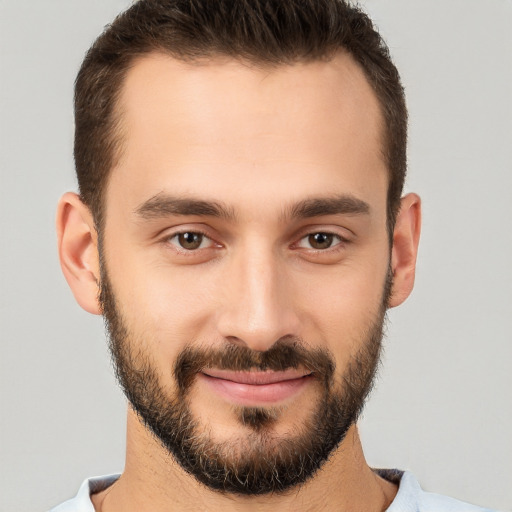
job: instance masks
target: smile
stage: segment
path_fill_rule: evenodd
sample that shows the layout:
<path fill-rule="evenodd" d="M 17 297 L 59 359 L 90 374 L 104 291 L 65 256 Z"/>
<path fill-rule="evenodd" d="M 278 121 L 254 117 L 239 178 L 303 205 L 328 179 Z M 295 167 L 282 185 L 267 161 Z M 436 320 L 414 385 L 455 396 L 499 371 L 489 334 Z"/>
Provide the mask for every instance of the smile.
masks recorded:
<path fill-rule="evenodd" d="M 214 369 L 206 369 L 198 376 L 206 385 L 218 395 L 237 405 L 254 406 L 277 404 L 296 395 L 314 379 L 313 374 L 298 370 L 291 370 L 275 372 L 271 371 L 260 372 L 256 371 L 238 372 Z"/>

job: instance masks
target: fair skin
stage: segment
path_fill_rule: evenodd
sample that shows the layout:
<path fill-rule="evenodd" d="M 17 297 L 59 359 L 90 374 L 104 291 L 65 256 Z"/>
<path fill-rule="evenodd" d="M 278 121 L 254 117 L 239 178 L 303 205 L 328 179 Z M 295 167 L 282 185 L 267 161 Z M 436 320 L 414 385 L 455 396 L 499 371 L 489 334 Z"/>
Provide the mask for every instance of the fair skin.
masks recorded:
<path fill-rule="evenodd" d="M 338 379 L 358 349 L 365 330 L 378 312 L 389 263 L 394 276 L 390 308 L 401 304 L 412 290 L 420 225 L 420 199 L 412 193 L 403 198 L 390 252 L 386 221 L 386 194 L 389 175 L 381 153 L 382 123 L 378 102 L 361 69 L 344 53 L 329 61 L 265 68 L 220 58 L 199 64 L 188 64 L 157 54 L 139 59 L 128 73 L 121 97 L 123 144 L 122 157 L 110 177 L 106 196 L 105 259 L 118 302 L 129 328 L 158 369 L 162 385 L 171 392 L 174 384 L 168 370 L 186 344 L 240 343 L 260 352 L 269 349 L 280 337 L 296 336 L 333 353 Z M 286 494 L 245 497 L 222 494 L 205 488 L 182 469 L 129 409 L 126 466 L 117 484 L 92 498 L 98 512 L 209 510 L 384 511 L 397 493 L 394 485 L 378 477 L 366 464 L 355 425 L 322 469 L 298 489 Z M 276 437 L 288 435 L 304 421 L 318 397 L 318 388 L 309 381 L 286 392 L 268 391 L 220 392 L 207 378 L 197 378 L 189 397 L 194 417 L 210 427 L 215 441 L 223 442 L 245 434 L 232 409 L 232 405 L 280 405 L 283 411 L 272 428 Z M 100 275 L 96 234 L 91 214 L 74 193 L 62 197 L 58 212 L 59 249 L 63 270 L 79 304 L 90 313 L 101 314 L 97 298 Z M 176 213 L 176 198 L 222 206 L 216 213 L 194 210 Z M 179 232 L 202 233 L 199 248 L 183 249 Z M 311 233 L 333 234 L 330 248 L 311 246 Z M 314 215 L 297 213 L 312 198 L 321 207 Z M 168 208 L 155 209 L 155 197 Z"/>

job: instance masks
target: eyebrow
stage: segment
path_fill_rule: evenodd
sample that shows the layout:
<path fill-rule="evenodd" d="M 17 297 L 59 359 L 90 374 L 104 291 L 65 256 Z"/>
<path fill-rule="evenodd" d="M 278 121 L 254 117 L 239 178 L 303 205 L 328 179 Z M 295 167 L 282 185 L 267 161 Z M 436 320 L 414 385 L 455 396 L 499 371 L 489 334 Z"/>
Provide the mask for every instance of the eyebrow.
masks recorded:
<path fill-rule="evenodd" d="M 160 192 L 143 203 L 135 209 L 135 214 L 145 220 L 152 220 L 172 215 L 193 216 L 209 216 L 232 220 L 235 216 L 233 210 L 219 202 L 213 201 L 208 201 L 191 198 L 184 198 L 174 197 Z"/>
<path fill-rule="evenodd" d="M 171 196 L 160 192 L 146 201 L 135 209 L 135 214 L 145 220 L 153 220 L 173 215 L 190 216 L 207 216 L 230 220 L 234 220 L 236 216 L 233 209 L 217 201 L 210 201 L 191 198 L 183 198 Z M 330 215 L 355 215 L 368 214 L 370 210 L 369 204 L 351 195 L 340 195 L 331 197 L 308 198 L 291 205 L 283 211 L 281 219 L 302 219 Z"/>
<path fill-rule="evenodd" d="M 330 197 L 311 198 L 303 200 L 293 205 L 284 211 L 284 218 L 306 219 L 319 216 L 334 215 L 367 215 L 370 211 L 370 207 L 368 203 L 351 195 L 339 195 Z"/>

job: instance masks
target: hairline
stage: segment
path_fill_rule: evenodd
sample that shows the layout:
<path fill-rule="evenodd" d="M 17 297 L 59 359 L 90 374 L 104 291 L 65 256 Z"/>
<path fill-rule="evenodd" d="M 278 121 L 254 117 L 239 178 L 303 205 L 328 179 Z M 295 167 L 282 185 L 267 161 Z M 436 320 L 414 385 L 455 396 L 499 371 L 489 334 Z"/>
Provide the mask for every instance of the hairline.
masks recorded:
<path fill-rule="evenodd" d="M 387 153 L 389 144 L 389 130 L 386 126 L 386 116 L 383 102 L 363 65 L 358 61 L 350 50 L 344 47 L 332 49 L 319 56 L 303 56 L 280 61 L 241 55 L 231 55 L 226 52 L 213 51 L 202 55 L 191 57 L 179 54 L 161 46 L 157 46 L 146 51 L 140 51 L 129 56 L 126 62 L 116 69 L 116 73 L 119 77 L 113 97 L 109 134 L 109 142 L 111 149 L 109 166 L 104 179 L 104 183 L 98 198 L 97 210 L 92 212 L 95 226 L 98 233 L 101 237 L 105 226 L 106 200 L 113 170 L 121 164 L 125 147 L 126 133 L 123 129 L 123 111 L 122 99 L 128 74 L 139 62 L 152 56 L 164 56 L 179 62 L 195 66 L 206 66 L 210 64 L 236 62 L 254 69 L 265 70 L 272 70 L 282 67 L 318 62 L 330 62 L 341 54 L 347 55 L 363 74 L 377 101 L 379 115 L 378 124 L 380 143 L 380 155 L 387 171 L 388 186 L 386 200 L 387 209 L 386 216 L 388 234 L 391 242 L 394 225 L 394 219 L 390 218 L 391 206 L 388 192 L 392 181 L 392 171 Z"/>

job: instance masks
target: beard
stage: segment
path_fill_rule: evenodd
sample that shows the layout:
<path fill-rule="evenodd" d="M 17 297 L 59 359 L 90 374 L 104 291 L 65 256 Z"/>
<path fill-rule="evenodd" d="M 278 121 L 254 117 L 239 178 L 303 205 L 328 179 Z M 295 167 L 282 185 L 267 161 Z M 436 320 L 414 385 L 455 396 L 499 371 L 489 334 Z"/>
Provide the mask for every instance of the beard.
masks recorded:
<path fill-rule="evenodd" d="M 100 300 L 106 325 L 113 365 L 119 382 L 132 407 L 142 422 L 185 471 L 212 490 L 241 495 L 257 495 L 286 492 L 303 483 L 315 474 L 335 451 L 359 416 L 373 384 L 379 364 L 385 317 L 392 279 L 388 272 L 380 308 L 362 335 L 357 353 L 353 355 L 340 379 L 335 379 L 336 366 L 332 355 L 323 348 L 311 349 L 302 340 L 290 336 L 279 339 L 268 351 L 260 352 L 226 341 L 221 348 L 209 348 L 188 346 L 178 356 L 173 366 L 175 390 L 168 392 L 162 385 L 150 353 L 140 348 L 145 345 L 129 331 L 117 305 L 116 299 L 104 265 L 102 265 Z M 318 399 L 306 419 L 297 424 L 286 435 L 277 435 L 273 429 L 284 409 L 279 407 L 260 407 L 238 406 L 233 409 L 241 428 L 240 434 L 227 441 L 216 441 L 211 434 L 212 426 L 198 421 L 191 412 L 190 393 L 199 372 L 208 368 L 238 371 L 280 371 L 292 368 L 305 369 L 314 376 Z"/>

